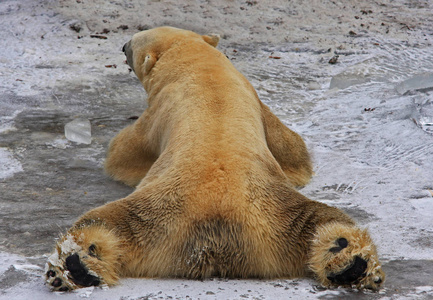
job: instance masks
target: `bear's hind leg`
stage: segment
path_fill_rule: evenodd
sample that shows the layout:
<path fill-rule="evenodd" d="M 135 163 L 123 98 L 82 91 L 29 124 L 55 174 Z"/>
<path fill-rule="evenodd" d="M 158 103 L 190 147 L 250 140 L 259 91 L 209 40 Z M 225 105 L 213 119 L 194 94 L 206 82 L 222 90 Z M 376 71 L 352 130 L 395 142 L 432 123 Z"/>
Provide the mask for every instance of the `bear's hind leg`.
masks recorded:
<path fill-rule="evenodd" d="M 321 284 L 325 286 L 355 286 L 359 289 L 366 288 L 374 290 L 378 290 L 385 280 L 385 275 L 379 262 L 375 246 L 366 230 L 362 230 L 354 226 L 337 223 L 329 223 L 319 228 L 312 243 L 312 247 L 310 255 L 309 264 L 310 269 L 314 272 Z"/>
<path fill-rule="evenodd" d="M 262 116 L 265 129 L 266 139 L 269 149 L 293 185 L 299 187 L 306 185 L 310 180 L 313 173 L 312 166 L 309 154 L 303 139 L 296 133 L 288 128 L 272 113 L 268 107 L 263 104 L 262 107 Z"/>

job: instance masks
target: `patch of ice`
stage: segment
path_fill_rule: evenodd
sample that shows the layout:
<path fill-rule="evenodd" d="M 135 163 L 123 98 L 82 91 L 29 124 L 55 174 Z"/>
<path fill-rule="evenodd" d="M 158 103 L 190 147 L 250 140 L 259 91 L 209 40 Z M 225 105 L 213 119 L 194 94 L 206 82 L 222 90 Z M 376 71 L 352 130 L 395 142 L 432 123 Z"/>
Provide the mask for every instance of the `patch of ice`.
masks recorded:
<path fill-rule="evenodd" d="M 415 122 L 418 126 L 426 132 L 431 133 L 433 133 L 433 97 L 430 99 L 423 97 L 420 98 L 422 99 L 417 99 L 415 100 L 416 108 L 416 113 L 414 114 L 414 118 Z M 433 88 L 433 84 L 432 82 L 432 86 Z"/>
<path fill-rule="evenodd" d="M 0 276 L 12 265 L 16 263 L 21 259 L 20 257 L 9 253 L 1 252 L 0 253 Z"/>
<path fill-rule="evenodd" d="M 332 77 L 330 84 L 330 89 L 336 88 L 341 89 L 345 89 L 351 86 L 356 85 L 362 84 L 370 81 L 369 80 L 366 76 L 356 73 L 351 74 L 344 72 Z"/>
<path fill-rule="evenodd" d="M 17 160 L 13 158 L 11 154 L 7 149 L 8 148 L 1 147 L 0 150 L 0 179 L 4 179 L 12 176 L 16 173 L 24 171 L 23 170 L 21 163 Z"/>
<path fill-rule="evenodd" d="M 0 128 L 0 133 L 6 133 L 10 132 L 17 131 L 17 128 L 13 126 L 9 125 L 10 126 L 2 126 L 2 128 Z"/>
<path fill-rule="evenodd" d="M 85 119 L 75 119 L 65 125 L 65 135 L 68 140 L 79 143 L 90 144 L 91 142 L 91 125 L 89 120 Z"/>
<path fill-rule="evenodd" d="M 421 116 L 419 120 L 418 121 L 420 127 L 425 131 L 431 133 L 433 133 L 433 115 L 429 116 L 431 117 L 427 117 Z"/>
<path fill-rule="evenodd" d="M 397 92 L 402 95 L 409 91 L 427 89 L 433 88 L 433 73 L 426 73 L 422 74 L 416 75 L 398 84 L 396 87 Z"/>
<path fill-rule="evenodd" d="M 27 261 L 27 258 L 17 255 L 9 253 L 1 252 L 0 253 L 0 277 L 9 269 L 12 267 L 13 269 L 22 271 L 28 274 L 38 274 L 42 269 L 42 268 Z"/>
<path fill-rule="evenodd" d="M 14 121 L 14 120 L 16 117 L 21 111 L 22 110 L 16 110 L 11 113 L 6 113 L 8 115 L 5 115 L 1 116 L 0 121 L 0 133 L 6 133 L 12 131 L 16 131 L 17 129 L 14 125 L 13 127 Z M 5 113 L 5 112 L 3 109 L 3 113 Z"/>

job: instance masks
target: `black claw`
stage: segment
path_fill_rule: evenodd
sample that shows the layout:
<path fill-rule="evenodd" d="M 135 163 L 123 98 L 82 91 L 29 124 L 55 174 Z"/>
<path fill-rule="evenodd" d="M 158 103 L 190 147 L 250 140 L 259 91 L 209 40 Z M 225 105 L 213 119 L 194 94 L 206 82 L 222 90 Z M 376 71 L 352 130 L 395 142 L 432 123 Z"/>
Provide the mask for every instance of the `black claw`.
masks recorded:
<path fill-rule="evenodd" d="M 346 269 L 342 272 L 337 274 L 330 274 L 330 275 L 326 277 L 332 282 L 338 284 L 344 285 L 352 283 L 355 283 L 361 279 L 366 276 L 365 271 L 367 268 L 367 261 L 363 259 L 358 256 L 356 256 L 354 261 L 353 264 Z"/>
<path fill-rule="evenodd" d="M 96 246 L 93 244 L 89 246 L 88 252 L 90 256 L 98 258 L 97 257 L 96 250 Z"/>
<path fill-rule="evenodd" d="M 52 283 L 52 286 L 55 287 L 60 287 L 62 284 L 62 279 L 57 277 L 57 279 L 56 277 Z"/>
<path fill-rule="evenodd" d="M 329 251 L 335 254 L 341 251 L 343 249 L 340 247 L 334 247 L 329 250 Z"/>
<path fill-rule="evenodd" d="M 88 273 L 88 271 L 82 263 L 78 254 L 74 254 L 66 258 L 66 267 L 69 271 L 72 277 L 73 282 L 79 285 L 84 286 L 97 286 L 100 284 L 100 280 L 96 277 Z"/>

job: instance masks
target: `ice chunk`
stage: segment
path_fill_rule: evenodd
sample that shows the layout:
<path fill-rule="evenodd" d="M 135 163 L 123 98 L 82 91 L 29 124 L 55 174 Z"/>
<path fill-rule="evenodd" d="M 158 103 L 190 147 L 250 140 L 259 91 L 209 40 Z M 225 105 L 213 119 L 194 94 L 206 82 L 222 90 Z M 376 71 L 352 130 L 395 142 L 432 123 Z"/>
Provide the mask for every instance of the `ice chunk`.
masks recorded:
<path fill-rule="evenodd" d="M 89 120 L 85 119 L 75 119 L 65 125 L 65 135 L 68 140 L 79 143 L 90 144 L 91 142 L 91 125 Z"/>
<path fill-rule="evenodd" d="M 413 77 L 402 82 L 396 86 L 396 89 L 398 93 L 402 95 L 409 91 L 414 90 L 419 90 L 433 88 L 433 73 L 423 73 L 425 74 L 420 74 Z"/>
<path fill-rule="evenodd" d="M 332 89 L 336 88 L 341 89 L 345 89 L 349 87 L 366 83 L 371 82 L 373 78 L 375 78 L 383 76 L 383 71 L 376 66 L 380 63 L 380 57 L 374 57 L 365 60 L 349 67 L 340 73 L 332 77 L 329 88 Z"/>
<path fill-rule="evenodd" d="M 330 89 L 336 88 L 341 89 L 345 89 L 351 86 L 365 83 L 370 81 L 371 80 L 364 75 L 365 74 L 355 73 L 350 73 L 344 72 L 332 77 L 330 84 Z"/>
<path fill-rule="evenodd" d="M 427 132 L 432 133 L 433 133 L 433 116 L 429 117 L 431 118 L 423 117 L 422 116 L 419 120 L 419 124 L 422 129 Z"/>
<path fill-rule="evenodd" d="M 416 120 L 417 123 L 419 127 L 420 127 L 425 131 L 429 133 L 433 133 L 433 103 L 430 101 L 428 101 L 422 105 L 419 105 L 419 109 L 418 120 Z"/>

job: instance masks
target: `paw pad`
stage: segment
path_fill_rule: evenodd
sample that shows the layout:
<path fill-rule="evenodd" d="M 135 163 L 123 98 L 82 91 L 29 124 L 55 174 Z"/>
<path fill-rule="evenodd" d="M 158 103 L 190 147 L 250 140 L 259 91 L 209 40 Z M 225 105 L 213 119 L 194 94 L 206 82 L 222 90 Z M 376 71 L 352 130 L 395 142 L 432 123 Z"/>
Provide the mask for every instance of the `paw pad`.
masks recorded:
<path fill-rule="evenodd" d="M 72 277 L 72 281 L 77 284 L 83 286 L 87 287 L 90 286 L 97 286 L 100 284 L 100 280 L 95 276 L 91 275 L 82 263 L 78 254 L 74 254 L 72 255 L 67 257 L 66 260 L 66 267 L 69 271 Z"/>
<path fill-rule="evenodd" d="M 55 277 L 56 273 L 52 270 L 49 270 L 46 274 L 46 275 L 48 278 L 51 277 Z"/>
<path fill-rule="evenodd" d="M 340 239 L 336 240 L 336 244 L 339 246 L 331 248 L 329 251 L 333 253 L 337 253 L 348 246 L 348 242 L 347 239 L 343 238 L 338 238 Z"/>
<path fill-rule="evenodd" d="M 355 286 L 359 289 L 366 289 L 378 290 L 385 280 L 385 275 L 378 260 L 376 248 L 367 231 L 358 228 L 354 226 L 336 223 L 330 223 L 319 228 L 312 243 L 311 256 L 309 263 L 311 269 L 324 286 Z"/>
<path fill-rule="evenodd" d="M 53 287 L 60 287 L 62 284 L 62 279 L 57 277 L 58 278 L 55 278 L 51 284 Z"/>
<path fill-rule="evenodd" d="M 76 254 L 69 255 L 62 264 L 54 265 L 49 264 L 48 267 L 49 268 L 46 273 L 46 281 L 50 286 L 52 290 L 61 291 L 67 291 L 75 289 L 79 287 L 99 286 L 101 282 L 97 276 L 92 275 L 90 271 L 86 267 L 81 260 L 79 255 L 75 253 Z"/>
<path fill-rule="evenodd" d="M 336 274 L 330 274 L 326 277 L 333 283 L 344 285 L 360 282 L 359 281 L 366 276 L 365 272 L 367 268 L 367 261 L 363 259 L 356 255 L 354 262 L 347 268 L 340 273 Z"/>

